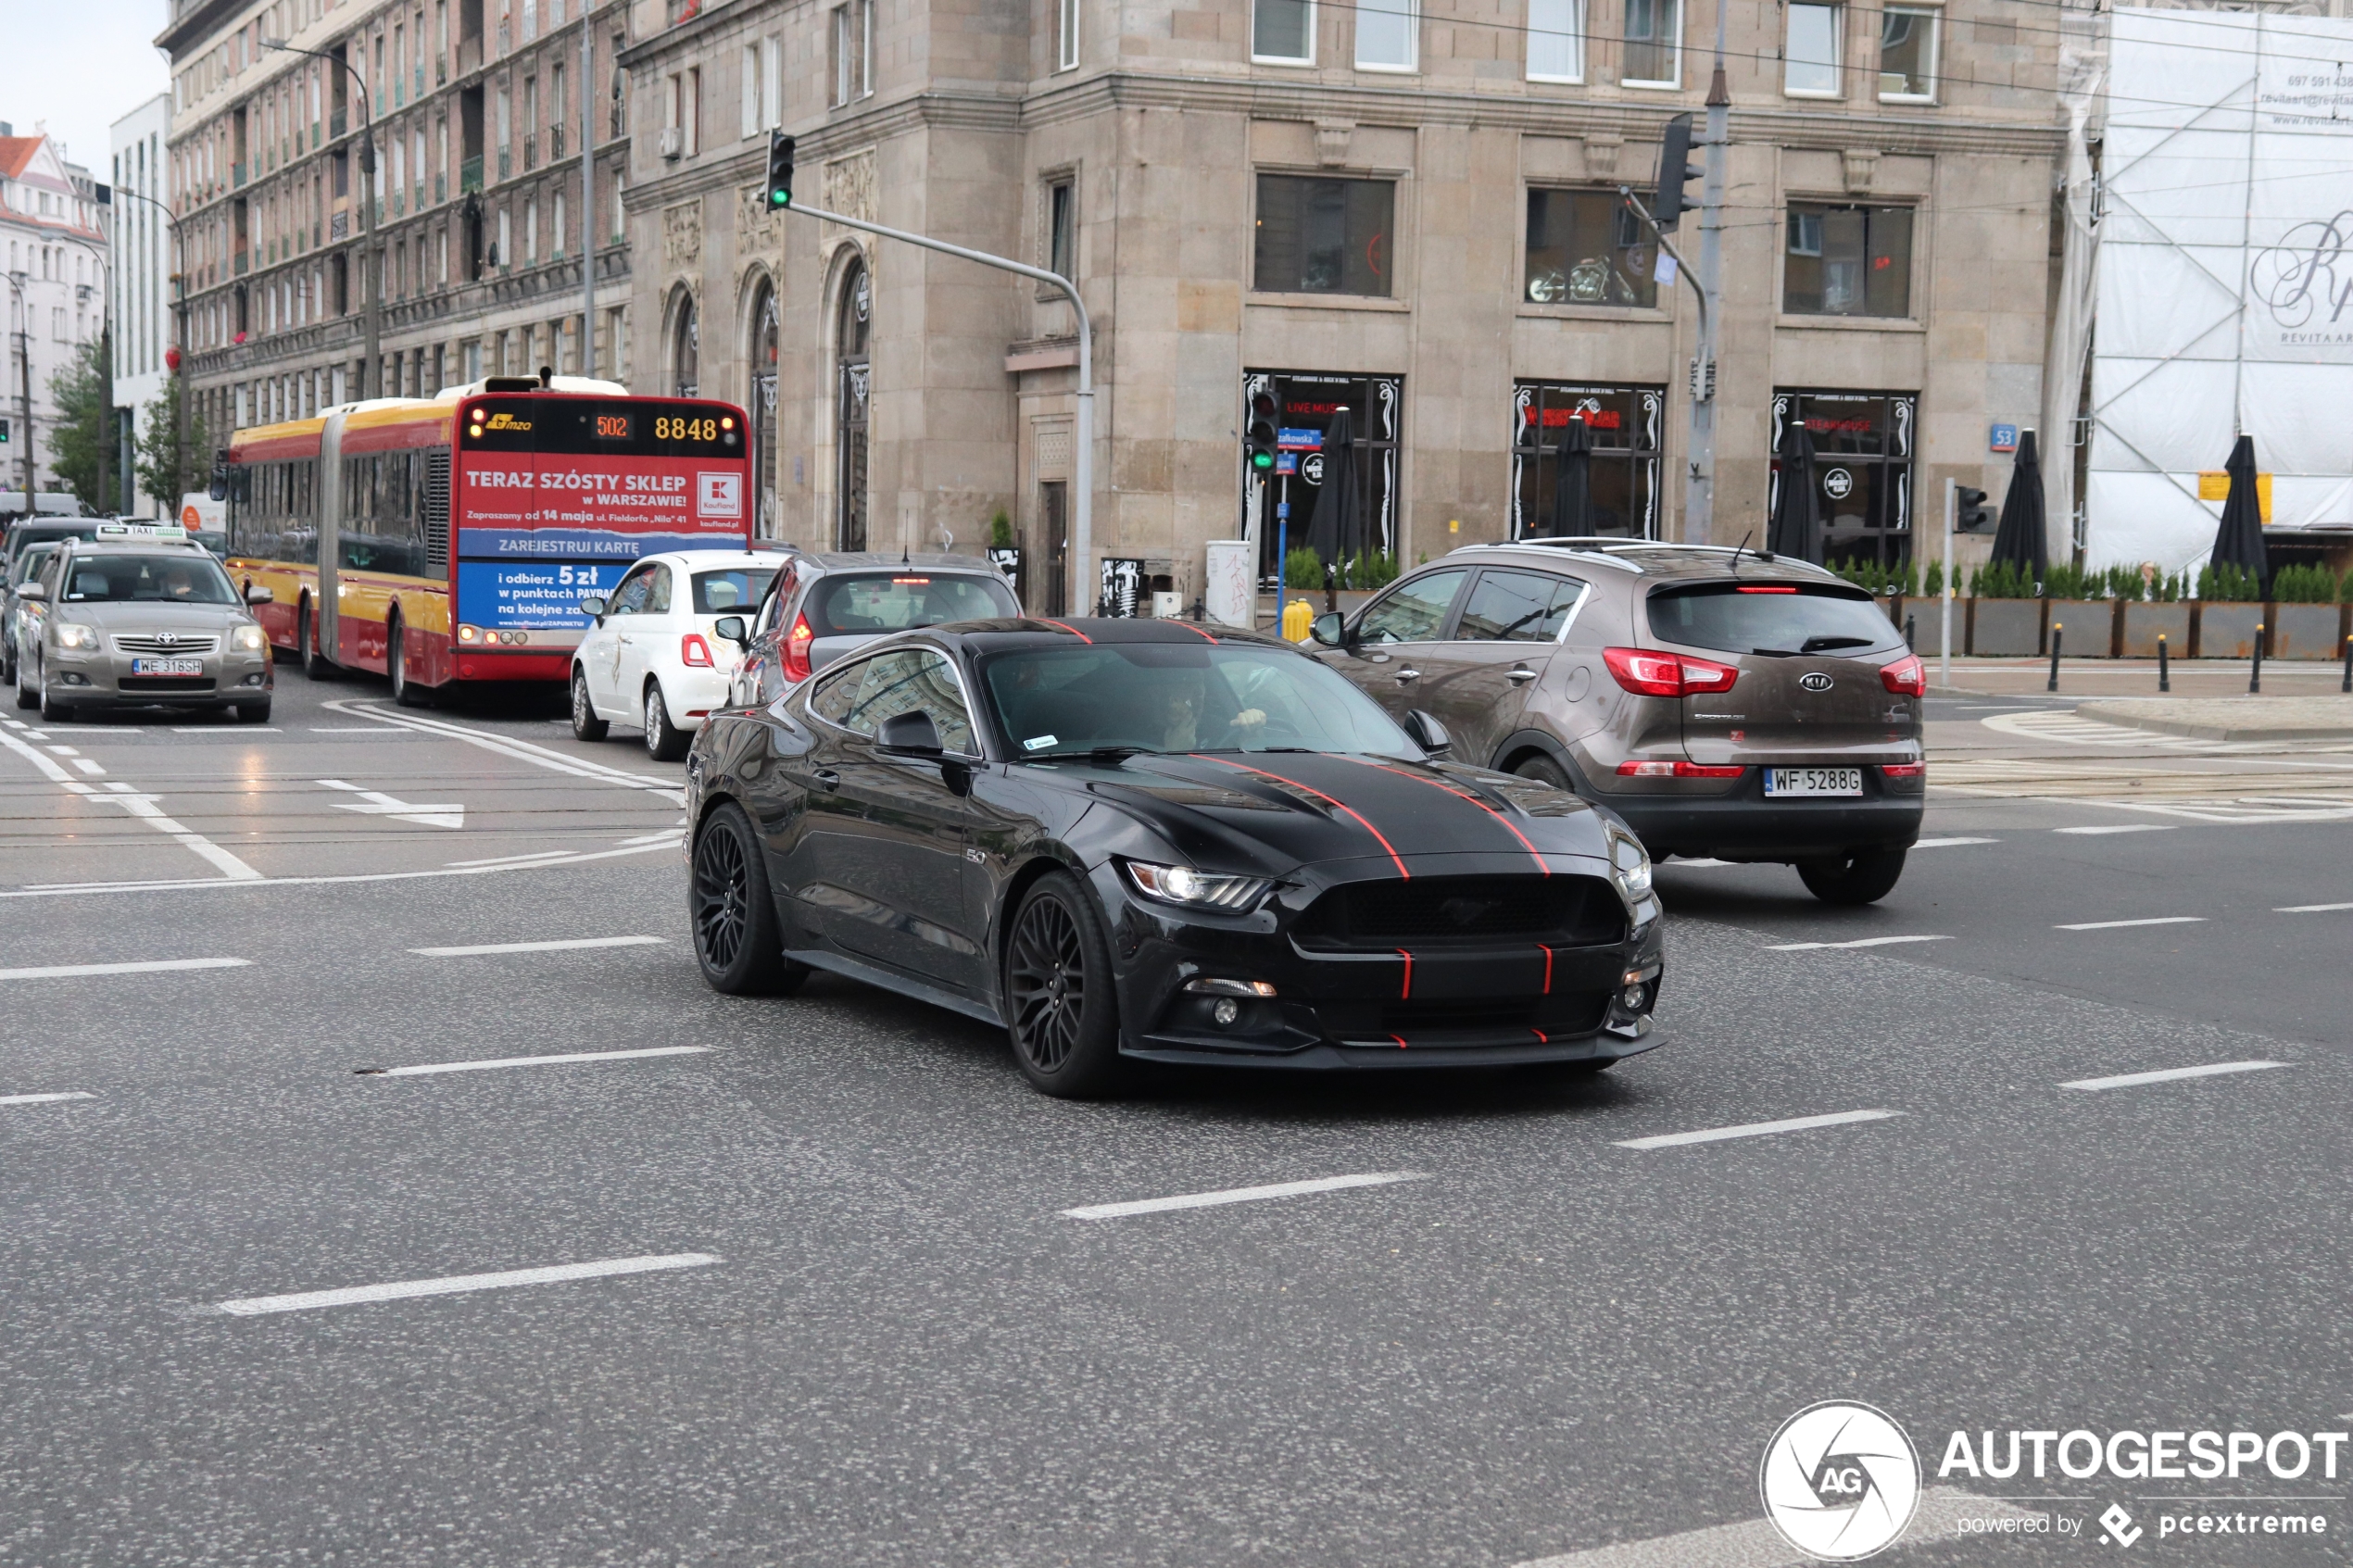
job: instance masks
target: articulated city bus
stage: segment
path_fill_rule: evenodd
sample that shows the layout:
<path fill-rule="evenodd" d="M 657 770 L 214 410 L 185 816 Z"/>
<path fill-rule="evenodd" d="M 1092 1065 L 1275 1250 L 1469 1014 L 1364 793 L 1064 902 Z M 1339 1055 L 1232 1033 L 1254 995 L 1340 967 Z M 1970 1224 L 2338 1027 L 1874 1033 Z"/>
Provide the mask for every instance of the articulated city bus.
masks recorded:
<path fill-rule="evenodd" d="M 237 431 L 214 487 L 228 502 L 228 567 L 240 583 L 270 587 L 274 602 L 257 610 L 276 647 L 296 654 L 314 675 L 339 666 L 388 674 L 399 701 L 415 704 L 451 682 L 569 681 L 571 655 L 587 626 L 579 599 L 610 590 L 640 555 L 690 548 L 749 548 L 751 521 L 748 423 L 741 408 L 717 402 L 633 396 L 614 383 L 572 379 L 495 378 L 428 399 L 385 399 L 342 406 L 320 417 Z"/>

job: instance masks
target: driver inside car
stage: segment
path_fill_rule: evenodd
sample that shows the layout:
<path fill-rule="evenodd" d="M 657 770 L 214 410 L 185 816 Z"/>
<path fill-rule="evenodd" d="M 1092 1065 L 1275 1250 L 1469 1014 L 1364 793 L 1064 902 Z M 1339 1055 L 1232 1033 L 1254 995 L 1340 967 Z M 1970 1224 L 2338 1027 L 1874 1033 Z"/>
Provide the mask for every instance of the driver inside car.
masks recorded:
<path fill-rule="evenodd" d="M 1152 717 L 1162 731 L 1161 750 L 1179 753 L 1203 747 L 1211 738 L 1245 746 L 1266 722 L 1266 714 L 1258 708 L 1245 708 L 1219 725 L 1202 726 L 1202 716 L 1207 707 L 1204 671 L 1179 670 L 1167 672 L 1162 680 Z"/>

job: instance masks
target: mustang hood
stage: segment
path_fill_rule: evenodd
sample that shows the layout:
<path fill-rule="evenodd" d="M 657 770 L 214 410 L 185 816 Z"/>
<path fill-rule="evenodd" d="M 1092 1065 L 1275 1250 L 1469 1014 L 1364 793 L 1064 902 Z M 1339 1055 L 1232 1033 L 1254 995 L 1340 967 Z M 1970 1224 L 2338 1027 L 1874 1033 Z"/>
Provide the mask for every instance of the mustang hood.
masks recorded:
<path fill-rule="evenodd" d="M 1121 764 L 1061 763 L 1054 767 L 1068 782 L 1151 827 L 1195 864 L 1239 871 L 1248 865 L 1274 874 L 1320 861 L 1370 859 L 1391 863 L 1398 874 L 1411 876 L 1416 861 L 1432 857 L 1473 857 L 1480 869 L 1504 872 L 1554 869 L 1556 857 L 1606 857 L 1604 821 L 1582 800 L 1529 780 L 1452 765 L 1321 753 L 1253 752 L 1141 756 Z M 1448 870 L 1473 870 L 1458 859 Z"/>

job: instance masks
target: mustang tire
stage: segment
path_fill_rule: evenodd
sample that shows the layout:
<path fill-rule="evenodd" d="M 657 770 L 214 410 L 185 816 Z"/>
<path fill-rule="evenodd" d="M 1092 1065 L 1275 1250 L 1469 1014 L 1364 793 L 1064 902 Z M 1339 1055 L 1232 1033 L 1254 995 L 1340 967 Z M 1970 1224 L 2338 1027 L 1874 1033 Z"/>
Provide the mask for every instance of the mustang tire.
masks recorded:
<path fill-rule="evenodd" d="M 696 838 L 690 877 L 690 916 L 696 955 L 707 984 L 729 995 L 789 995 L 810 973 L 806 966 L 786 960 L 760 841 L 749 816 L 734 802 L 724 802 L 705 817 Z"/>
<path fill-rule="evenodd" d="M 1009 1030 L 1018 1067 L 1036 1088 L 1060 1098 L 1097 1097 L 1117 1088 L 1126 1073 L 1118 1053 L 1119 1024 L 1109 946 L 1091 900 L 1075 877 L 1058 871 L 1044 877 L 1028 891 L 1011 924 L 1005 958 L 1005 996 Z"/>
<path fill-rule="evenodd" d="M 1900 878 L 1907 854 L 1905 848 L 1856 850 L 1840 858 L 1802 862 L 1796 867 L 1805 884 L 1818 899 L 1836 905 L 1857 906 L 1874 903 L 1894 889 Z"/>

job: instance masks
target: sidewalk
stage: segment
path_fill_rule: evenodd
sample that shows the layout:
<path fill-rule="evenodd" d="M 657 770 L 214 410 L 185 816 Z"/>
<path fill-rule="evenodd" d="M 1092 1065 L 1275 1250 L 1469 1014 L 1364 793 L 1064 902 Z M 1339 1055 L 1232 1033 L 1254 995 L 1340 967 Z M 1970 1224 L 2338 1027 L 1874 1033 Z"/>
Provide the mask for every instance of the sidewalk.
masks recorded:
<path fill-rule="evenodd" d="M 1933 652 L 1921 655 L 1931 683 L 1931 695 L 2014 696 L 2045 695 L 2050 669 L 2048 659 L 1952 659 L 1950 687 L 1937 684 L 1938 661 Z M 2061 659 L 2057 696 L 2095 698 L 2158 696 L 2157 661 L 2137 659 Z M 2219 697 L 2246 695 L 2250 668 L 2249 660 L 2171 660 L 2171 696 Z M 2261 675 L 2264 696 L 2315 696 L 2338 693 L 2343 678 L 2343 664 L 2331 660 L 2265 660 Z"/>

